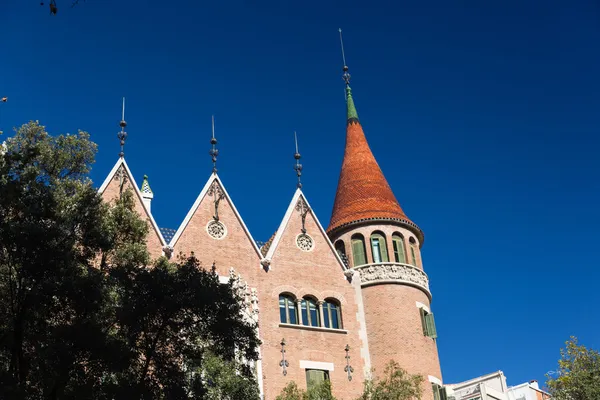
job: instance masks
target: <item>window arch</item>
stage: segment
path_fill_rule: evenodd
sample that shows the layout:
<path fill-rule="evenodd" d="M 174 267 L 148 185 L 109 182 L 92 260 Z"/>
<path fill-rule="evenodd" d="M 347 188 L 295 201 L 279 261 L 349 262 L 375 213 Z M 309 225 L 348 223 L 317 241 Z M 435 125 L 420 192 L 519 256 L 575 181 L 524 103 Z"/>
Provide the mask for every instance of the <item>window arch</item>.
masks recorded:
<path fill-rule="evenodd" d="M 339 240 L 335 242 L 335 248 L 340 257 L 345 256 L 346 256 L 345 243 L 341 240 Z"/>
<path fill-rule="evenodd" d="M 406 254 L 404 240 L 403 236 L 400 233 L 396 232 L 392 236 L 393 249 L 394 253 L 394 258 L 395 262 L 402 263 L 406 263 Z"/>
<path fill-rule="evenodd" d="M 301 301 L 301 308 L 302 324 L 306 326 L 314 326 L 316 327 L 321 326 L 320 315 L 319 308 L 317 302 L 313 297 L 305 296 Z"/>
<path fill-rule="evenodd" d="M 280 294 L 279 297 L 280 319 L 280 323 L 298 324 L 298 310 L 297 312 L 295 297 L 289 294 Z"/>
<path fill-rule="evenodd" d="M 371 246 L 373 258 L 373 263 L 389 262 L 389 259 L 387 249 L 387 244 L 385 236 L 382 232 L 376 231 L 371 234 Z"/>
<path fill-rule="evenodd" d="M 340 304 L 337 300 L 333 299 L 326 299 L 323 303 L 323 312 L 324 326 L 327 328 L 338 329 L 342 329 L 342 325 L 341 310 Z"/>
<path fill-rule="evenodd" d="M 352 244 L 352 248 L 353 264 L 354 267 L 366 264 L 367 263 L 366 256 L 366 250 L 365 246 L 364 237 L 360 234 L 353 235 L 351 240 Z"/>
<path fill-rule="evenodd" d="M 411 255 L 411 264 L 415 266 L 418 266 L 418 251 L 416 241 L 412 235 L 409 239 Z"/>

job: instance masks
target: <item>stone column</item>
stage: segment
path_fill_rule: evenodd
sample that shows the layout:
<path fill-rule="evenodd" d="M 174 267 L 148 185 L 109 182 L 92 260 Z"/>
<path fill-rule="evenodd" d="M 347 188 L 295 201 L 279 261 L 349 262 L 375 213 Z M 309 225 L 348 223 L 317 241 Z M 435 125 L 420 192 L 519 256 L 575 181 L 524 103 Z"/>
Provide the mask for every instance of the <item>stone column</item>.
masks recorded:
<path fill-rule="evenodd" d="M 299 325 L 303 325 L 303 321 L 301 303 L 302 299 L 296 299 L 295 301 L 298 314 L 298 319 Z"/>
<path fill-rule="evenodd" d="M 325 327 L 324 318 L 324 314 L 323 307 L 324 301 L 320 301 L 319 299 L 318 304 L 320 319 L 320 326 Z"/>

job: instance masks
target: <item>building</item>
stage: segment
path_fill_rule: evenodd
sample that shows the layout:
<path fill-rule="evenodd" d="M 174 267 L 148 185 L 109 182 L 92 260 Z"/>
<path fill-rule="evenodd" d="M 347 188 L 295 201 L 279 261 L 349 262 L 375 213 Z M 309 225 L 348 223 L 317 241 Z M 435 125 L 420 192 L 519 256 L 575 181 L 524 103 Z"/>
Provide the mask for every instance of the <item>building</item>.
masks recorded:
<path fill-rule="evenodd" d="M 407 372 L 424 376 L 424 400 L 439 399 L 443 391 L 428 275 L 424 272 L 421 252 L 424 236 L 420 228 L 408 218 L 401 207 L 369 148 L 353 99 L 348 68 L 344 67 L 347 110 L 345 152 L 331 219 L 326 229 L 317 218 L 301 188 L 299 154 L 294 155 L 297 161 L 298 187 L 275 234 L 264 244 L 257 245 L 216 171 L 217 141 L 213 136 L 211 153 L 215 167 L 180 226 L 175 232 L 159 228 L 151 214 L 152 191 L 146 176 L 139 188 L 121 150 L 119 159 L 100 188 L 100 192 L 107 202 L 117 197 L 124 188 L 130 188 L 137 194 L 136 209 L 149 224 L 148 246 L 152 257 L 193 252 L 205 267 L 215 264 L 218 273 L 225 279 L 231 275 L 241 277 L 254 315 L 258 317 L 261 360 L 256 364 L 260 387 L 265 399 L 273 400 L 290 380 L 296 381 L 301 388 L 323 379 L 331 380 L 335 396 L 340 399 L 354 399 L 362 393 L 364 378 L 382 373 L 389 360 L 396 360 Z M 127 136 L 123 117 L 120 139 L 122 149 Z M 391 314 L 385 304 L 395 305 Z"/>
<path fill-rule="evenodd" d="M 550 399 L 550 394 L 540 389 L 537 381 L 531 381 L 512 387 L 508 387 L 506 383 L 506 378 L 501 370 L 493 373 L 489 374 L 456 384 L 450 384 L 445 387 L 447 398 L 455 400 L 546 400 Z"/>

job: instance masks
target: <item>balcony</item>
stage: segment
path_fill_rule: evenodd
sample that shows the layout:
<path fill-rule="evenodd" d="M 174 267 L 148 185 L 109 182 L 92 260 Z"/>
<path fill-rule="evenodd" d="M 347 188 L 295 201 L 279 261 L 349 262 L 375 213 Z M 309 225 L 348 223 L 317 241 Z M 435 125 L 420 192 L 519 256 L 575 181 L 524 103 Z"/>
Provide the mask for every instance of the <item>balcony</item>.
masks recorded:
<path fill-rule="evenodd" d="M 431 295 L 429 288 L 428 277 L 422 270 L 412 265 L 392 262 L 378 263 L 366 264 L 355 267 L 348 270 L 346 274 L 352 274 L 357 271 L 360 275 L 361 283 L 361 287 L 364 287 L 379 284 L 401 284 L 415 287 L 422 290 L 431 300 Z"/>

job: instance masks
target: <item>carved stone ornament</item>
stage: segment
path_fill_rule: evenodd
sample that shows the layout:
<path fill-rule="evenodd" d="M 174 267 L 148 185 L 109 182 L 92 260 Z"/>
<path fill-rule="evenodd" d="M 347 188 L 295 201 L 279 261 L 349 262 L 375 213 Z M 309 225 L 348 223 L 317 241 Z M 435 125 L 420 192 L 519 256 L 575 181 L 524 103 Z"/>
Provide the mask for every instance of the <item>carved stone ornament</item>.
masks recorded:
<path fill-rule="evenodd" d="M 375 264 L 368 264 L 353 268 L 360 273 L 361 281 L 361 286 L 367 286 L 379 283 L 393 283 L 395 282 L 407 284 L 421 288 L 431 299 L 431 294 L 429 290 L 428 277 L 423 271 L 418 268 L 408 264 L 390 263 L 379 263 Z"/>
<path fill-rule="evenodd" d="M 215 239 L 223 239 L 226 235 L 227 232 L 225 227 L 224 224 L 219 221 L 215 220 L 210 220 L 206 228 L 208 235 Z"/>
<path fill-rule="evenodd" d="M 297 204 L 296 205 L 295 209 L 301 214 L 302 226 L 301 231 L 304 235 L 306 232 L 306 226 L 305 228 L 306 217 L 309 210 L 309 208 L 307 204 L 302 197 L 300 197 Z"/>
<path fill-rule="evenodd" d="M 219 221 L 219 217 L 218 210 L 220 201 L 224 199 L 225 196 L 223 191 L 218 182 L 215 179 L 211 185 L 207 193 L 208 196 L 213 196 L 214 207 L 215 213 L 213 217 L 214 221 Z"/>
<path fill-rule="evenodd" d="M 314 246 L 314 242 L 312 238 L 307 234 L 303 233 L 298 235 L 296 239 L 296 246 L 302 250 L 307 252 L 312 250 Z"/>

